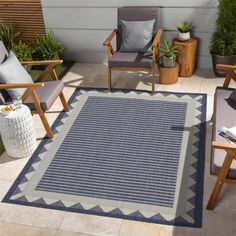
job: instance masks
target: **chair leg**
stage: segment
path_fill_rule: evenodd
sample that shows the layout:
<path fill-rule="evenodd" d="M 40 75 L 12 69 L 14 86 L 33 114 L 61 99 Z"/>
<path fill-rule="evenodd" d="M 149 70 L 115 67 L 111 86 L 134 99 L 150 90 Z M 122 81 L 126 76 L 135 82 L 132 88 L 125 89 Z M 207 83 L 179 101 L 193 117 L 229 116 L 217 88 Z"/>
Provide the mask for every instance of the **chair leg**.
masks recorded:
<path fill-rule="evenodd" d="M 227 154 L 224 161 L 219 174 L 217 178 L 217 180 L 214 187 L 209 200 L 206 208 L 209 210 L 213 210 L 215 206 L 219 195 L 224 183 L 224 181 L 227 175 L 231 165 L 234 158 L 230 155 Z"/>
<path fill-rule="evenodd" d="M 231 73 L 228 73 L 226 76 L 226 78 L 223 85 L 224 88 L 228 88 L 232 77 Z"/>
<path fill-rule="evenodd" d="M 64 108 L 64 111 L 67 112 L 69 111 L 69 108 L 64 95 L 62 91 L 59 95 L 61 102 Z"/>
<path fill-rule="evenodd" d="M 41 119 L 47 134 L 48 138 L 53 138 L 53 136 L 54 136 L 50 126 L 44 112 L 40 113 L 39 114 L 39 115 Z"/>
<path fill-rule="evenodd" d="M 49 138 L 53 138 L 53 133 L 46 117 L 44 112 L 43 111 L 41 107 L 40 102 L 36 93 L 35 90 L 33 90 L 31 95 L 35 105 L 37 112 L 39 115 L 42 122 L 47 133 L 47 135 Z"/>
<path fill-rule="evenodd" d="M 156 64 L 154 64 L 152 68 L 152 91 L 154 94 L 155 90 L 156 76 Z"/>
<path fill-rule="evenodd" d="M 111 73 L 111 69 L 112 68 L 108 67 L 108 90 L 111 91 L 112 87 Z"/>
<path fill-rule="evenodd" d="M 64 108 L 64 111 L 67 112 L 69 111 L 69 108 L 64 95 L 62 91 L 59 95 L 61 101 Z M 54 68 L 52 68 L 50 73 L 52 78 L 54 78 L 52 79 L 56 81 L 57 79 L 58 81 L 58 77 L 56 72 Z"/>

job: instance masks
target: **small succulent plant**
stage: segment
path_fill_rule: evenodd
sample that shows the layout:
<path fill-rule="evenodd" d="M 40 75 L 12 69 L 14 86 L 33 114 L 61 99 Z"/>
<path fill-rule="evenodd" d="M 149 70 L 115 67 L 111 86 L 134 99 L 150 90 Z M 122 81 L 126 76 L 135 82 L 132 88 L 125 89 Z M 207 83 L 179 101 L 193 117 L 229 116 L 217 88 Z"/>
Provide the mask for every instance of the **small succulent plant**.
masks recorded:
<path fill-rule="evenodd" d="M 192 27 L 190 23 L 186 22 L 182 22 L 184 23 L 179 24 L 177 28 L 179 32 L 183 33 L 187 33 L 190 32 Z"/>
<path fill-rule="evenodd" d="M 179 46 L 170 46 L 169 42 L 165 39 L 164 38 L 163 44 L 160 49 L 160 57 L 175 58 L 176 58 L 177 54 L 179 54 L 178 47 Z"/>

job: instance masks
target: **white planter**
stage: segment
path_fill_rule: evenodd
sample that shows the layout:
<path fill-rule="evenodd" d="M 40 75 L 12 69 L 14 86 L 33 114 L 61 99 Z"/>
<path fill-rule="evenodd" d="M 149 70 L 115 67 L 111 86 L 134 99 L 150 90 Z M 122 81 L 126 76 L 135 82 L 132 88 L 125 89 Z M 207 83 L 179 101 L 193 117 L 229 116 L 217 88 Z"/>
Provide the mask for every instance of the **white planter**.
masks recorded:
<path fill-rule="evenodd" d="M 185 41 L 189 40 L 190 38 L 190 32 L 184 33 L 179 32 L 178 37 L 180 40 Z"/>

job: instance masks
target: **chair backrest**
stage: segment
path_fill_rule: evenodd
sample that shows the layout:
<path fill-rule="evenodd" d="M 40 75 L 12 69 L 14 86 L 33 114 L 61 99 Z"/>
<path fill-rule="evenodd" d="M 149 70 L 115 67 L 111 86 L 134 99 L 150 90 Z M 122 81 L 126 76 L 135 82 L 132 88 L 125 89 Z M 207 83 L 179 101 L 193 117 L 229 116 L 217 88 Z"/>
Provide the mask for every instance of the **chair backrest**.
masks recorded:
<path fill-rule="evenodd" d="M 119 50 L 121 46 L 122 40 L 122 35 L 121 20 L 130 21 L 144 21 L 151 20 L 155 19 L 154 29 L 154 33 L 158 32 L 159 24 L 160 8 L 158 7 L 154 7 L 150 6 L 146 7 L 140 6 L 136 6 L 138 7 L 124 7 L 118 8 L 118 14 L 117 27 L 118 31 L 117 38 L 117 50 Z"/>
<path fill-rule="evenodd" d="M 2 41 L 0 41 L 0 64 L 4 62 L 6 58 L 9 54 Z M 0 90 L 0 105 L 1 105 L 7 102 L 10 98 L 9 94 L 4 90 Z"/>

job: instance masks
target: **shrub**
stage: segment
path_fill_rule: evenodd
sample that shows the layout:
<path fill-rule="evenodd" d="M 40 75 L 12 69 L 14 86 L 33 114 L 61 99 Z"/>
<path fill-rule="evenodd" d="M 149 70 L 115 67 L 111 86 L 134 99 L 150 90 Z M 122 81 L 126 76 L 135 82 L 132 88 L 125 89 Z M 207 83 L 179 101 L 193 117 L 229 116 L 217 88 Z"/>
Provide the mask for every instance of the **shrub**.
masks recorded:
<path fill-rule="evenodd" d="M 218 18 L 216 22 L 216 29 L 212 36 L 210 46 L 211 53 L 223 56 L 227 56 L 236 55 L 236 5 L 236 1 L 234 0 L 219 0 L 218 13 Z"/>
<path fill-rule="evenodd" d="M 62 47 L 61 43 L 54 38 L 51 33 L 47 33 L 45 36 L 41 36 L 37 37 L 36 42 L 35 50 L 34 55 L 35 58 L 42 60 L 54 59 L 58 59 L 59 58 L 59 54 L 63 51 L 63 47 Z"/>
<path fill-rule="evenodd" d="M 20 41 L 17 43 L 13 43 L 13 45 L 12 49 L 15 54 L 17 57 L 19 61 L 28 61 L 32 60 L 33 49 L 31 47 L 24 43 Z"/>
<path fill-rule="evenodd" d="M 4 44 L 8 51 L 10 51 L 11 50 L 16 37 L 19 36 L 20 33 L 18 32 L 14 32 L 12 25 L 6 22 L 0 21 L 0 39 Z"/>

